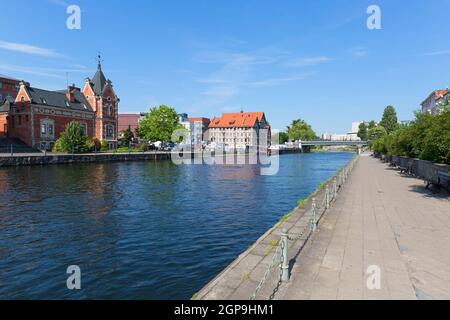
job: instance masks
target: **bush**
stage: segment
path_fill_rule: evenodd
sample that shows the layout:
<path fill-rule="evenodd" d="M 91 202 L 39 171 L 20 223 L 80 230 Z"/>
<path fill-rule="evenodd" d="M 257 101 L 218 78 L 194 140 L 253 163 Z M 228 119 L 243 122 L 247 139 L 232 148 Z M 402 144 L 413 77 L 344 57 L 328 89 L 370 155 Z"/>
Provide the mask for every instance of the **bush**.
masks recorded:
<path fill-rule="evenodd" d="M 87 140 L 86 136 L 83 133 L 80 127 L 79 123 L 72 121 L 67 125 L 65 129 L 61 134 L 59 139 L 55 143 L 54 150 L 59 150 L 56 152 L 72 152 L 77 153 L 86 152 L 87 148 L 86 144 Z"/>
<path fill-rule="evenodd" d="M 98 139 L 94 137 L 95 138 L 88 138 L 86 142 L 86 149 L 91 152 L 95 151 L 99 151 L 101 147 L 101 143 Z"/>
<path fill-rule="evenodd" d="M 101 151 L 108 151 L 109 149 L 109 145 L 107 141 L 103 140 L 101 142 Z"/>

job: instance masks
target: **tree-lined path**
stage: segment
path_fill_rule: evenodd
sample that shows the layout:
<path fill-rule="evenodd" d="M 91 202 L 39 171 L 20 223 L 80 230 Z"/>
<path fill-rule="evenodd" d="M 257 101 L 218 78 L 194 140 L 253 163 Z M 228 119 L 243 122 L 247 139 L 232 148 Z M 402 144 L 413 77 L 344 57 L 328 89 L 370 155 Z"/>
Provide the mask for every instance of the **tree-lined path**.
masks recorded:
<path fill-rule="evenodd" d="M 376 159 L 366 156 L 362 156 L 339 197 L 320 224 L 319 231 L 301 254 L 293 268 L 290 282 L 277 294 L 277 299 L 450 299 L 450 202 L 447 195 L 433 194 L 425 190 L 422 180 L 404 176 Z M 367 269 L 371 266 L 380 267 L 380 290 L 369 290 L 367 286 Z"/>

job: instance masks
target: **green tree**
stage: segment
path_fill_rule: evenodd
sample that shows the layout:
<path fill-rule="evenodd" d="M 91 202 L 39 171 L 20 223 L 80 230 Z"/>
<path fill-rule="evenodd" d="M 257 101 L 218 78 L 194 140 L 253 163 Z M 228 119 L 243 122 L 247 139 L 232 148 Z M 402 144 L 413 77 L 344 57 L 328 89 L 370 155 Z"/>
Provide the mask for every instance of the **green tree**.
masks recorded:
<path fill-rule="evenodd" d="M 450 164 L 450 112 L 447 111 L 437 116 L 433 117 L 433 122 L 427 131 L 423 141 L 423 149 L 420 155 L 420 159 L 427 160 L 437 163 L 443 163 Z"/>
<path fill-rule="evenodd" d="M 127 148 L 132 141 L 133 141 L 134 137 L 134 135 L 132 131 L 130 125 L 127 129 L 122 131 L 121 134 L 120 142 L 121 146 L 126 146 Z"/>
<path fill-rule="evenodd" d="M 287 133 L 290 140 L 301 140 L 305 141 L 309 140 L 313 140 L 317 137 L 311 126 L 304 121 L 305 120 L 297 119 L 299 120 L 294 120 L 291 125 L 291 126 L 288 127 L 288 131 Z"/>
<path fill-rule="evenodd" d="M 78 153 L 87 151 L 87 137 L 84 135 L 79 123 L 72 121 L 67 125 L 65 129 L 61 134 L 58 140 L 56 141 L 54 149 L 57 152 L 71 152 Z"/>
<path fill-rule="evenodd" d="M 369 130 L 368 131 L 368 139 L 369 141 L 373 141 L 377 140 L 382 137 L 388 134 L 385 128 L 381 126 L 377 126 Z"/>
<path fill-rule="evenodd" d="M 375 128 L 377 125 L 375 122 L 376 121 L 371 120 L 373 121 L 370 121 L 368 126 L 368 130 Z"/>
<path fill-rule="evenodd" d="M 275 143 L 284 144 L 284 143 L 289 141 L 289 137 L 287 133 L 285 132 L 279 131 L 281 132 L 272 133 L 272 143 L 275 144 Z"/>
<path fill-rule="evenodd" d="M 398 120 L 396 111 L 394 107 L 392 106 L 387 106 L 384 111 L 382 119 L 379 125 L 380 125 L 386 129 L 387 133 L 390 133 L 398 129 Z"/>
<path fill-rule="evenodd" d="M 364 122 L 359 125 L 359 130 L 357 136 L 363 141 L 367 141 L 368 139 L 368 129 L 365 123 Z"/>
<path fill-rule="evenodd" d="M 170 141 L 172 137 L 173 132 L 178 129 L 182 128 L 178 121 L 178 115 L 175 109 L 168 106 L 162 105 L 158 107 L 151 108 L 148 114 L 146 114 L 145 118 L 140 121 L 139 126 L 137 130 L 139 136 L 144 139 L 148 141 Z"/>

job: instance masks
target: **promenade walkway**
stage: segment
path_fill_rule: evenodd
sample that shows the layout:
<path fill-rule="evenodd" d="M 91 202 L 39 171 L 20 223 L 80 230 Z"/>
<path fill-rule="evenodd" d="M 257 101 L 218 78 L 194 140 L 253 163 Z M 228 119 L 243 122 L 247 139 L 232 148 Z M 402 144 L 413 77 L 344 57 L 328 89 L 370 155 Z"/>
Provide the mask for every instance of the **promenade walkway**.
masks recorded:
<path fill-rule="evenodd" d="M 450 299 L 450 201 L 447 195 L 435 194 L 425 190 L 423 181 L 402 175 L 385 164 L 376 159 L 363 155 L 357 164 L 334 204 L 320 223 L 319 230 L 310 240 L 301 253 L 293 267 L 290 282 L 281 287 L 275 299 Z M 369 290 L 366 283 L 369 276 L 366 272 L 370 266 L 377 266 L 380 272 L 380 289 Z"/>

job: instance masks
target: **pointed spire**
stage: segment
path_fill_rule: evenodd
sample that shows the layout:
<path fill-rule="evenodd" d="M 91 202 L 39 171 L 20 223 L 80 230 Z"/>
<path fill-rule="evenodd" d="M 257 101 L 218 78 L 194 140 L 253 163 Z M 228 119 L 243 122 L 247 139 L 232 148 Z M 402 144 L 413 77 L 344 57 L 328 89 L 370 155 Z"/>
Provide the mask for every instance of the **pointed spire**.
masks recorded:
<path fill-rule="evenodd" d="M 96 57 L 97 63 L 97 69 L 98 71 L 102 71 L 102 68 L 101 64 L 103 61 L 102 56 L 101 58 L 101 54 L 99 51 L 97 58 Z"/>

